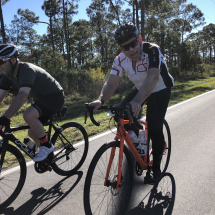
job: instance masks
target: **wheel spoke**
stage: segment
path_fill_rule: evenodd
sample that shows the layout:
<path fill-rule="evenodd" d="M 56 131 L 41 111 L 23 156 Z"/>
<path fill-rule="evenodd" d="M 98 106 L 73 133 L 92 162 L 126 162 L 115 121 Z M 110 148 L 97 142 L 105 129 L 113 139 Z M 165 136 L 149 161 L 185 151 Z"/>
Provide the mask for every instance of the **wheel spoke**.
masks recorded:
<path fill-rule="evenodd" d="M 53 136 L 52 141 L 55 146 L 55 148 L 60 149 L 63 147 L 67 150 L 62 151 L 62 153 L 56 155 L 56 161 L 52 166 L 53 170 L 57 173 L 64 176 L 73 174 L 80 168 L 84 161 L 87 155 L 88 149 L 88 137 L 86 132 L 84 128 L 79 124 L 74 122 L 70 122 L 65 124 L 61 126 L 62 130 L 60 134 L 56 132 Z M 70 151 L 71 148 L 71 153 Z"/>

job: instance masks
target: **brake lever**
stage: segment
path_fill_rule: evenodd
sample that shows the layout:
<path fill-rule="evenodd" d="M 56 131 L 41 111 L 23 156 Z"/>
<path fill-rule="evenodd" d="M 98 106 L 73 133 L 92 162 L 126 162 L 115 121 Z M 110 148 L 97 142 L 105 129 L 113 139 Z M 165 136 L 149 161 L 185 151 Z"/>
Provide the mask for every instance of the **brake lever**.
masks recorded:
<path fill-rule="evenodd" d="M 87 116 L 86 115 L 88 111 L 90 114 L 90 118 L 93 124 L 97 126 L 101 125 L 99 124 L 101 123 L 96 122 L 93 116 L 93 107 L 90 107 L 88 103 L 85 103 L 84 107 L 86 108 L 85 116 L 85 120 Z"/>
<path fill-rule="evenodd" d="M 86 124 L 87 119 L 87 115 L 89 114 L 87 114 L 89 107 L 88 103 L 85 103 L 84 108 L 85 106 L 85 122 L 84 123 Z"/>

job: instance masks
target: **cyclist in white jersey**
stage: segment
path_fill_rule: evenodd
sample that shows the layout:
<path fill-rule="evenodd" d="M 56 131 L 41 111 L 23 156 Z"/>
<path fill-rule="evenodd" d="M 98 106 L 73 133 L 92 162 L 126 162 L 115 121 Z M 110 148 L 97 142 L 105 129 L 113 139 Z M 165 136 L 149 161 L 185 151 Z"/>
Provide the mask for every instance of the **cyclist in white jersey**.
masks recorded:
<path fill-rule="evenodd" d="M 134 116 L 138 118 L 139 111 L 145 102 L 147 105 L 147 112 L 146 117 L 148 124 L 149 135 L 152 141 L 153 153 L 153 159 L 152 174 L 147 174 L 145 181 L 149 183 L 155 183 L 160 177 L 161 173 L 160 168 L 160 164 L 164 147 L 163 124 L 171 93 L 171 88 L 174 84 L 174 80 L 169 72 L 160 49 L 156 44 L 146 42 L 142 42 L 142 38 L 139 34 L 137 27 L 131 23 L 126 23 L 126 24 L 119 26 L 114 35 L 115 41 L 120 47 L 122 51 L 114 60 L 112 69 L 109 77 L 104 86 L 98 99 L 89 104 L 94 107 L 94 112 L 106 102 L 106 101 L 110 99 L 117 87 L 123 73 L 126 72 L 127 76 L 135 85 L 132 89 L 119 105 L 122 105 L 130 102 Z M 138 136 L 138 132 L 134 125 L 130 127 L 125 126 L 126 130 L 133 129 Z"/>

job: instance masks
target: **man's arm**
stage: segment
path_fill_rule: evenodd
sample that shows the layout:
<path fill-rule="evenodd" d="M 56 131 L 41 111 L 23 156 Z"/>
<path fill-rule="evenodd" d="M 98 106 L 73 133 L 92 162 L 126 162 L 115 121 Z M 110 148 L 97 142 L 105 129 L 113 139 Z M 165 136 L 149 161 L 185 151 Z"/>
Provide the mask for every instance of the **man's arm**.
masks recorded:
<path fill-rule="evenodd" d="M 109 78 L 108 79 L 105 83 L 101 92 L 100 97 L 101 98 L 106 102 L 107 101 L 111 98 L 115 91 L 118 86 L 119 82 L 121 78 L 120 76 L 115 76 L 117 75 L 110 74 Z"/>
<path fill-rule="evenodd" d="M 110 75 L 108 79 L 105 83 L 103 87 L 101 92 L 100 97 L 104 102 L 108 101 L 114 93 L 118 85 L 121 78 L 120 76 L 115 76 L 117 75 L 110 74 Z M 90 103 L 90 106 L 96 107 L 94 109 L 94 112 L 99 108 L 103 105 L 102 104 L 100 100 L 96 100 L 96 101 Z"/>
<path fill-rule="evenodd" d="M 136 117 L 138 117 L 139 112 L 141 108 L 141 105 L 153 91 L 157 84 L 159 80 L 160 69 L 156 68 L 152 68 L 147 71 L 147 76 L 142 85 L 139 91 L 135 97 L 132 101 L 131 103 L 132 107 L 133 115 Z"/>
<path fill-rule="evenodd" d="M 152 68 L 147 71 L 147 76 L 142 85 L 139 91 L 133 100 L 139 102 L 141 104 L 145 101 L 148 96 L 152 93 L 157 84 L 159 80 L 159 78 L 160 70 L 156 68 Z"/>
<path fill-rule="evenodd" d="M 18 113 L 18 111 L 26 101 L 28 97 L 29 93 L 31 89 L 32 88 L 27 87 L 24 87 L 20 88 L 19 92 L 15 98 L 13 100 L 10 106 L 7 111 L 3 114 L 3 116 L 8 118 L 9 120 L 17 111 Z"/>
<path fill-rule="evenodd" d="M 0 89 L 0 104 L 5 97 L 9 91 L 7 90 Z"/>

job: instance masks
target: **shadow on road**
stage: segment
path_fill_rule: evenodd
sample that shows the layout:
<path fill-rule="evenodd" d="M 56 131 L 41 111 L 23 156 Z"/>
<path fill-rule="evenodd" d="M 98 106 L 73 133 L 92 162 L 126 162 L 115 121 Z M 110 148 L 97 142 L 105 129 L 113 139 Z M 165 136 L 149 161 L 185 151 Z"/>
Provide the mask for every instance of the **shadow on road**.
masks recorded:
<path fill-rule="evenodd" d="M 159 215 L 171 215 L 173 210 L 175 199 L 176 188 L 175 181 L 173 175 L 169 173 L 165 173 L 161 180 L 156 184 L 153 187 L 144 197 L 140 203 L 139 202 L 138 206 L 130 210 L 125 214 L 128 215 L 150 215 L 154 214 Z"/>
<path fill-rule="evenodd" d="M 14 207 L 9 207 L 4 210 L 1 214 L 4 215 L 19 215 L 24 214 L 29 215 L 34 213 L 40 215 L 46 214 L 46 213 L 52 209 L 59 203 L 74 189 L 81 179 L 83 175 L 83 171 L 78 171 L 77 173 L 71 176 L 66 177 L 60 181 L 51 188 L 47 190 L 42 187 L 35 190 L 31 192 L 32 196 L 31 199 L 30 199 L 14 211 Z M 76 175 L 78 176 L 76 181 L 74 183 L 74 176 Z"/>

